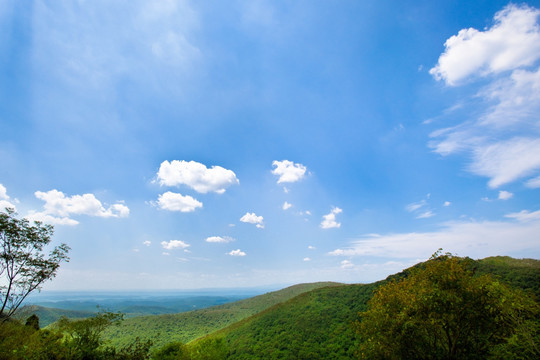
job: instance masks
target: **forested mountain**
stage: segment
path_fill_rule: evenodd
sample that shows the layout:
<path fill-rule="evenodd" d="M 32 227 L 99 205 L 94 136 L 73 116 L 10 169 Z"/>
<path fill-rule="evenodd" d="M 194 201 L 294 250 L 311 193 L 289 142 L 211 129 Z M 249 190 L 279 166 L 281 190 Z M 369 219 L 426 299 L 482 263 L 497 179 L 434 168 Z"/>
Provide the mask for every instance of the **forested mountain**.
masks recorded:
<path fill-rule="evenodd" d="M 104 332 L 104 336 L 112 345 L 121 346 L 128 344 L 136 338 L 153 340 L 155 346 L 158 347 L 174 341 L 179 341 L 186 343 L 211 333 L 262 311 L 272 306 L 288 300 L 300 294 L 322 287 L 337 286 L 341 284 L 329 282 L 313 283 L 295 285 L 287 288 L 231 303 L 183 313 L 152 316 L 144 316 L 127 319 L 118 326 L 110 327 Z"/>
<path fill-rule="evenodd" d="M 350 359 L 355 357 L 356 339 L 353 322 L 358 319 L 358 313 L 365 310 L 368 301 L 377 287 L 396 277 L 406 277 L 411 270 L 408 269 L 381 282 L 363 285 L 344 285 L 318 289 L 302 294 L 286 302 L 277 305 L 210 335 L 210 338 L 222 338 L 228 350 L 230 359 Z M 529 259 L 518 260 L 507 257 L 494 257 L 471 262 L 478 274 L 490 273 L 504 282 L 529 292 L 531 296 L 539 298 L 538 288 L 540 283 L 540 261 Z"/>
<path fill-rule="evenodd" d="M 416 271 L 429 268 L 425 261 L 376 283 L 350 285 L 327 282 L 295 285 L 281 290 L 226 304 L 182 313 L 129 318 L 119 323 L 113 321 L 100 332 L 104 341 L 101 346 L 108 346 L 104 353 L 117 351 L 132 354 L 137 350 L 143 359 L 151 348 L 152 359 L 305 359 L 348 359 L 357 358 L 361 342 L 358 332 L 359 313 L 368 310 L 368 303 L 378 288 L 389 285 L 395 280 L 412 278 Z M 498 282 L 523 290 L 527 299 L 540 299 L 540 260 L 516 259 L 505 257 L 492 257 L 476 261 L 459 258 L 474 276 L 490 275 Z M 58 316 L 54 309 L 46 309 L 35 307 L 35 311 L 47 321 L 47 311 L 51 312 L 51 316 Z M 538 331 L 533 329 L 529 341 L 540 342 Z M 72 317 L 84 316 L 83 312 L 65 315 Z M 536 316 L 533 320 L 534 327 L 539 328 L 539 321 Z M 68 322 L 68 326 L 77 326 L 77 322 Z M 59 335 L 56 346 L 61 346 Z M 516 345 L 522 340 L 518 336 Z M 7 343 L 0 346 L 12 347 Z"/>

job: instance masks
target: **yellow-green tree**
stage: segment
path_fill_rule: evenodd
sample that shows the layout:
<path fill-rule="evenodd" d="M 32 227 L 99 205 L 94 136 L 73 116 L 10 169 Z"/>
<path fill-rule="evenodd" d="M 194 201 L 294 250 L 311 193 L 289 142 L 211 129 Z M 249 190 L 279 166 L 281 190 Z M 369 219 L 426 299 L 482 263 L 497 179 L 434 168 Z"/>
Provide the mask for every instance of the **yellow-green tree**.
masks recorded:
<path fill-rule="evenodd" d="M 474 272 L 473 260 L 437 253 L 428 262 L 411 270 L 406 276 L 392 281 L 379 288 L 368 304 L 368 309 L 360 315 L 356 328 L 360 339 L 359 352 L 360 358 L 378 359 L 472 359 L 503 358 L 510 356 L 517 358 L 536 358 L 540 355 L 534 338 L 538 330 L 538 317 L 539 307 L 532 297 L 517 289 L 513 289 L 488 275 L 477 276 Z"/>

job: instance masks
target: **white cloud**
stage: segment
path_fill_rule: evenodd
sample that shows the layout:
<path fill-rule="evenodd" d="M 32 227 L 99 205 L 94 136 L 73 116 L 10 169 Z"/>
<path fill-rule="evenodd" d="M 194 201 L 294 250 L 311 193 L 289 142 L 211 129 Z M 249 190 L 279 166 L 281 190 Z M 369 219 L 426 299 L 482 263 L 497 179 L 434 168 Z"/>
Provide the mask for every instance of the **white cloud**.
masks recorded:
<path fill-rule="evenodd" d="M 254 224 L 259 228 L 264 228 L 263 217 L 264 216 L 258 216 L 254 213 L 247 213 L 239 219 L 241 220 L 239 221 L 246 223 Z"/>
<path fill-rule="evenodd" d="M 341 224 L 336 221 L 336 215 L 342 212 L 342 209 L 338 208 L 339 207 L 334 207 L 329 214 L 323 216 L 323 220 L 320 225 L 321 228 L 325 229 L 336 228 L 340 228 Z"/>
<path fill-rule="evenodd" d="M 162 252 L 162 255 L 167 256 L 169 256 L 171 254 L 167 252 Z"/>
<path fill-rule="evenodd" d="M 500 141 L 496 143 L 481 145 L 473 149 L 473 162 L 470 166 L 470 170 L 476 174 L 489 177 L 488 185 L 492 188 L 496 188 L 524 177 L 530 175 L 540 168 L 540 139 L 536 139 L 521 137 L 515 137 L 508 140 Z"/>
<path fill-rule="evenodd" d="M 190 245 L 180 240 L 171 240 L 169 241 L 162 241 L 161 244 L 164 249 L 168 250 L 179 249 L 177 248 L 185 249 L 190 246 Z"/>
<path fill-rule="evenodd" d="M 508 183 L 531 176 L 536 177 L 526 182 L 529 187 L 540 186 L 538 179 L 540 168 L 540 87 L 540 68 L 524 69 L 525 65 L 535 66 L 540 57 L 540 27 L 537 20 L 540 14 L 540 10 L 524 6 L 509 5 L 495 16 L 495 26 L 481 33 L 473 29 L 463 30 L 457 35 L 448 40 L 446 52 L 442 55 L 437 66 L 432 69 L 432 75 L 454 85 L 460 81 L 475 75 L 498 74 L 491 82 L 481 88 L 477 95 L 483 102 L 473 101 L 471 106 L 480 106 L 468 112 L 472 114 L 479 114 L 476 119 L 469 119 L 460 124 L 435 131 L 431 134 L 432 140 L 430 144 L 434 151 L 444 156 L 454 153 L 464 152 L 472 158 L 467 170 L 475 174 L 489 178 L 488 185 L 493 189 Z"/>
<path fill-rule="evenodd" d="M 193 161 L 188 162 L 184 161 L 173 160 L 172 162 L 166 161 L 162 162 L 159 170 L 157 174 L 157 179 L 161 185 L 174 186 L 185 185 L 200 193 L 214 192 L 220 194 L 225 192 L 226 188 L 239 182 L 234 172 L 219 166 L 213 166 L 209 169 L 203 164 Z"/>
<path fill-rule="evenodd" d="M 445 201 L 443 205 L 445 207 L 447 207 L 451 205 L 451 202 L 449 201 Z"/>
<path fill-rule="evenodd" d="M 285 201 L 282 207 L 283 210 L 286 210 L 292 207 L 292 204 L 291 204 L 286 201 Z"/>
<path fill-rule="evenodd" d="M 517 213 L 512 213 L 505 215 L 505 217 L 514 219 L 520 222 L 522 222 L 535 221 L 540 220 L 540 210 L 532 212 L 530 212 L 526 210 L 523 210 Z"/>
<path fill-rule="evenodd" d="M 36 221 L 40 221 L 56 225 L 77 225 L 79 222 L 69 217 L 73 215 L 83 215 L 108 218 L 116 218 L 129 216 L 130 211 L 128 207 L 120 202 L 105 208 L 101 202 L 96 198 L 94 194 L 88 194 L 67 196 L 62 192 L 54 189 L 47 192 L 35 191 L 36 198 L 45 201 L 44 210 L 40 212 L 36 211 L 30 211 L 26 218 Z"/>
<path fill-rule="evenodd" d="M 519 221 L 486 221 L 480 222 L 472 221 L 454 222 L 444 223 L 437 231 L 418 233 L 402 233 L 382 235 L 371 234 L 352 242 L 349 248 L 334 250 L 328 254 L 338 256 L 371 256 L 397 258 L 427 258 L 439 248 L 459 255 L 479 258 L 504 254 L 508 255 L 517 254 L 536 254 L 537 257 L 540 252 L 540 244 L 537 239 L 540 232 L 540 210 L 533 212 L 524 211 L 506 215 L 507 218 L 511 218 Z"/>
<path fill-rule="evenodd" d="M 305 175 L 307 169 L 304 165 L 297 163 L 296 164 L 291 161 L 287 160 L 281 161 L 273 161 L 272 165 L 276 167 L 272 172 L 272 174 L 279 176 L 277 183 L 291 183 L 296 182 L 302 179 Z"/>
<path fill-rule="evenodd" d="M 221 237 L 223 236 L 213 236 L 206 238 L 206 240 L 204 241 L 211 243 L 228 243 L 233 241 L 235 240 L 231 237 L 227 236 Z"/>
<path fill-rule="evenodd" d="M 312 258 L 307 257 L 303 258 L 303 260 L 304 262 L 308 262 L 312 260 L 310 259 Z"/>
<path fill-rule="evenodd" d="M 435 216 L 436 214 L 430 210 L 423 212 L 417 215 L 416 218 L 419 219 L 429 218 Z"/>
<path fill-rule="evenodd" d="M 7 189 L 1 183 L 0 186 L 0 211 L 4 211 L 4 209 L 9 208 L 15 209 L 16 211 L 16 206 L 10 201 L 10 197 L 7 194 Z"/>
<path fill-rule="evenodd" d="M 426 205 L 426 201 L 424 200 L 423 200 L 422 201 L 414 203 L 409 204 L 405 207 L 406 211 L 411 212 L 413 212 L 417 210 Z"/>
<path fill-rule="evenodd" d="M 510 192 L 506 191 L 499 191 L 498 198 L 500 200 L 507 200 L 513 197 L 514 194 Z"/>
<path fill-rule="evenodd" d="M 0 184 L 0 200 L 9 200 L 9 196 L 7 195 L 7 191 L 6 187 L 2 184 Z"/>
<path fill-rule="evenodd" d="M 349 260 L 345 260 L 341 261 L 341 268 L 344 269 L 351 269 L 355 267 L 353 263 Z"/>
<path fill-rule="evenodd" d="M 246 256 L 246 253 L 242 251 L 239 249 L 235 250 L 233 250 L 228 253 L 227 254 L 231 256 L 236 256 L 241 257 Z"/>
<path fill-rule="evenodd" d="M 460 30 L 458 34 L 451 37 L 445 42 L 445 52 L 440 56 L 438 64 L 429 71 L 437 80 L 443 80 L 449 85 L 455 85 L 471 76 L 485 76 L 515 69 L 519 67 L 532 65 L 540 56 L 540 31 L 537 21 L 540 10 L 526 6 L 518 6 L 510 4 L 494 16 L 494 24 L 491 28 L 484 31 L 479 31 L 473 28 Z"/>
<path fill-rule="evenodd" d="M 531 179 L 526 182 L 526 186 L 532 188 L 540 188 L 540 176 L 537 177 L 532 179 Z"/>
<path fill-rule="evenodd" d="M 172 211 L 189 212 L 193 212 L 198 208 L 202 208 L 203 204 L 189 195 L 182 195 L 178 193 L 174 193 L 169 191 L 163 194 L 159 195 L 158 199 L 157 204 L 161 209 Z"/>
<path fill-rule="evenodd" d="M 316 248 L 316 247 L 309 245 L 308 248 L 310 250 L 315 250 Z"/>
<path fill-rule="evenodd" d="M 75 220 L 68 217 L 59 217 L 53 216 L 45 212 L 30 211 L 25 217 L 28 220 L 32 222 L 37 221 L 48 224 L 55 225 L 61 225 L 74 226 L 79 224 L 79 222 Z"/>
<path fill-rule="evenodd" d="M 146 240 L 146 241 L 143 242 L 143 245 L 148 246 L 152 245 L 151 244 L 151 241 Z"/>

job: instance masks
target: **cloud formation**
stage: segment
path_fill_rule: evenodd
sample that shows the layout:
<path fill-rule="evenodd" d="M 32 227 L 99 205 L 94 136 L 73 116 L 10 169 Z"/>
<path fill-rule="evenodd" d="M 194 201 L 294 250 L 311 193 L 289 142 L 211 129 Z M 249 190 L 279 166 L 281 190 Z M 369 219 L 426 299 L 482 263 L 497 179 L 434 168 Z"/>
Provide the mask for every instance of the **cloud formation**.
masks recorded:
<path fill-rule="evenodd" d="M 163 194 L 159 195 L 158 199 L 157 204 L 161 209 L 172 211 L 177 211 L 185 213 L 194 211 L 198 208 L 202 208 L 203 204 L 189 195 L 182 195 L 178 193 L 174 193 L 169 191 Z"/>
<path fill-rule="evenodd" d="M 282 204 L 282 209 L 285 210 L 286 210 L 292 207 L 292 204 L 291 204 L 286 201 L 285 201 L 283 205 Z"/>
<path fill-rule="evenodd" d="M 181 249 L 185 249 L 191 246 L 190 245 L 190 244 L 185 243 L 184 241 L 178 240 L 172 240 L 168 241 L 162 241 L 161 244 L 164 249 L 171 250 L 180 248 Z"/>
<path fill-rule="evenodd" d="M 473 221 L 451 222 L 442 224 L 438 230 L 430 232 L 420 232 L 389 234 L 385 235 L 371 234 L 352 242 L 350 247 L 342 249 L 336 249 L 328 254 L 336 256 L 371 256 L 397 258 L 408 258 L 412 259 L 427 258 L 439 248 L 454 253 L 479 258 L 504 254 L 508 255 L 526 253 L 530 251 L 536 252 L 540 251 L 540 244 L 537 239 L 540 232 L 540 210 L 533 212 L 524 211 L 506 215 L 506 217 L 515 221 L 487 221 L 479 222 Z"/>
<path fill-rule="evenodd" d="M 11 208 L 16 210 L 16 207 L 10 199 L 10 198 L 7 194 L 7 189 L 1 183 L 0 185 L 0 211 L 4 211 L 5 208 Z"/>
<path fill-rule="evenodd" d="M 320 225 L 321 229 L 339 228 L 341 227 L 341 223 L 337 222 L 336 219 L 336 215 L 342 212 L 342 209 L 338 208 L 339 207 L 334 207 L 329 214 L 323 216 L 323 219 Z"/>
<path fill-rule="evenodd" d="M 45 202 L 43 211 L 32 211 L 26 216 L 29 220 L 36 221 L 40 221 L 56 225 L 77 225 L 78 221 L 71 219 L 71 215 L 84 215 L 96 217 L 111 218 L 121 218 L 129 216 L 130 211 L 128 207 L 120 202 L 113 204 L 106 208 L 94 195 L 89 193 L 81 195 L 66 196 L 63 192 L 54 189 L 47 192 L 35 191 L 35 197 Z"/>
<path fill-rule="evenodd" d="M 227 254 L 231 256 L 240 257 L 246 256 L 246 254 L 245 252 L 240 250 L 241 249 L 236 249 L 238 250 L 233 250 L 228 253 Z"/>
<path fill-rule="evenodd" d="M 275 168 L 272 172 L 272 174 L 279 176 L 277 183 L 291 183 L 296 182 L 302 179 L 305 175 L 307 169 L 304 165 L 287 160 L 279 161 L 275 160 L 272 164 Z"/>
<path fill-rule="evenodd" d="M 257 228 L 264 228 L 263 217 L 264 216 L 258 216 L 254 213 L 248 213 L 248 211 L 245 215 L 240 218 L 240 221 L 246 223 L 255 224 Z"/>
<path fill-rule="evenodd" d="M 219 194 L 223 194 L 229 186 L 240 183 L 234 172 L 219 166 L 213 166 L 209 169 L 203 164 L 193 161 L 187 162 L 183 160 L 173 160 L 172 162 L 166 161 L 162 162 L 159 170 L 157 174 L 157 179 L 162 186 L 174 186 L 185 185 L 200 193 L 214 192 Z"/>
<path fill-rule="evenodd" d="M 235 240 L 231 237 L 227 236 L 213 236 L 206 238 L 206 240 L 204 241 L 211 243 L 228 243 L 233 241 Z"/>
<path fill-rule="evenodd" d="M 445 42 L 445 52 L 440 56 L 438 64 L 429 71 L 436 79 L 445 81 L 449 85 L 455 85 L 472 76 L 485 76 L 499 73 L 519 67 L 532 65 L 540 56 L 540 29 L 537 23 L 537 19 L 540 14 L 538 9 L 510 4 L 494 16 L 494 25 L 489 29 L 482 31 L 472 28 L 460 30 L 458 34 L 451 37 Z"/>
<path fill-rule="evenodd" d="M 510 192 L 506 191 L 499 191 L 498 198 L 500 200 L 507 200 L 513 197 L 514 194 Z"/>
<path fill-rule="evenodd" d="M 446 41 L 446 50 L 441 56 L 437 65 L 430 72 L 436 79 L 445 81 L 446 85 L 458 85 L 469 79 L 480 77 L 487 77 L 489 82 L 481 88 L 476 97 L 482 101 L 471 102 L 480 109 L 471 109 L 470 113 L 478 114 L 475 119 L 466 119 L 460 124 L 432 132 L 429 145 L 438 153 L 444 156 L 457 153 L 466 153 L 471 159 L 467 170 L 477 175 L 489 178 L 488 185 L 493 188 L 532 176 L 526 183 L 528 187 L 538 187 L 540 166 L 540 73 L 537 63 L 540 58 L 540 26 L 538 22 L 540 10 L 526 6 L 509 5 L 495 15 L 493 26 L 485 31 L 478 31 L 474 29 L 465 29 Z"/>

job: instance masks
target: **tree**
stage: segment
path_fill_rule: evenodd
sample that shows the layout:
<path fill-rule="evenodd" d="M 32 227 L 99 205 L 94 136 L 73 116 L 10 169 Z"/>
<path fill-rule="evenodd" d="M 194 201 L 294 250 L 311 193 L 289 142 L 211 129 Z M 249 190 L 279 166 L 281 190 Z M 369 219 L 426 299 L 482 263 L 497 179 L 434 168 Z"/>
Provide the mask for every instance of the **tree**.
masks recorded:
<path fill-rule="evenodd" d="M 50 244 L 53 233 L 53 227 L 39 222 L 30 223 L 27 219 L 16 219 L 16 212 L 12 209 L 7 208 L 5 212 L 0 212 L 0 318 L 2 322 L 12 316 L 28 295 L 33 291 L 40 288 L 44 282 L 55 277 L 61 261 L 70 261 L 67 255 L 69 248 L 65 243 L 55 247 L 46 257 L 44 248 Z"/>
<path fill-rule="evenodd" d="M 109 326 L 119 324 L 123 319 L 123 314 L 119 313 L 105 312 L 100 311 L 95 316 L 83 319 L 73 320 L 63 317 L 57 321 L 56 325 L 57 329 L 66 335 L 66 345 L 69 351 L 69 358 L 76 359 L 99 359 L 103 354 L 97 350 L 104 344 L 101 336 L 104 330 Z"/>
<path fill-rule="evenodd" d="M 498 355 L 513 353 L 515 358 L 537 358 L 540 354 L 534 339 L 537 331 L 539 306 L 532 298 L 520 290 L 511 288 L 489 275 L 476 276 L 472 260 L 456 257 L 449 254 L 442 255 L 438 252 L 427 262 L 410 270 L 404 277 L 395 279 L 380 287 L 368 304 L 368 309 L 362 313 L 356 327 L 360 340 L 359 354 L 361 358 L 378 359 L 472 359 L 503 358 Z"/>

